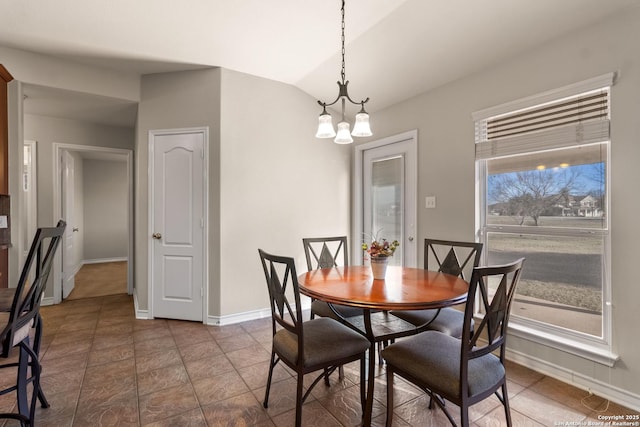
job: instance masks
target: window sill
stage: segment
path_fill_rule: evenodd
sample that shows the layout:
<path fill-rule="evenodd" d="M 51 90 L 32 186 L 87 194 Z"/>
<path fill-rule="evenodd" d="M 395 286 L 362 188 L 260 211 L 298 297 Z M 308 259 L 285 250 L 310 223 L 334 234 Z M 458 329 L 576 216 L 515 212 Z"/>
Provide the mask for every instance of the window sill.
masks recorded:
<path fill-rule="evenodd" d="M 565 352 L 609 367 L 613 367 L 620 356 L 601 345 L 591 344 L 582 340 L 576 340 L 554 334 L 513 322 L 510 322 L 509 329 L 509 333 L 514 336 Z"/>

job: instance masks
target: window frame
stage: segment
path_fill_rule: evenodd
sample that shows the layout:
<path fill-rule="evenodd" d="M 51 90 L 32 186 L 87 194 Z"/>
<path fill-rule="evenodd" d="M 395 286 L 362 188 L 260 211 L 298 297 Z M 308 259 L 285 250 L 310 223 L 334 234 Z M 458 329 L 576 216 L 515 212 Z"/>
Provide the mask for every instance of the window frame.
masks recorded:
<path fill-rule="evenodd" d="M 618 359 L 618 355 L 614 354 L 612 350 L 611 259 L 611 140 L 609 135 L 607 139 L 596 143 L 606 144 L 606 181 L 605 185 L 606 203 L 605 227 L 600 229 L 572 228 L 568 229 L 542 226 L 494 225 L 487 224 L 488 196 L 488 172 L 487 163 L 490 159 L 502 156 L 476 156 L 476 234 L 478 239 L 486 245 L 488 233 L 495 232 L 514 234 L 541 235 L 556 235 L 582 237 L 586 234 L 601 236 L 603 241 L 602 316 L 602 337 L 597 337 L 589 334 L 518 316 L 512 316 L 509 327 L 510 333 L 521 338 L 554 348 L 612 367 Z M 522 99 L 486 109 L 473 114 L 473 119 L 476 126 L 476 151 L 478 142 L 483 142 L 477 130 L 480 122 L 494 116 L 532 107 L 598 89 L 607 88 L 611 102 L 610 90 L 615 76 L 613 72 L 605 75 Z M 543 143 L 538 147 L 533 147 L 519 154 L 526 154 L 549 149 L 549 143 Z M 486 263 L 487 251 L 483 252 L 483 262 Z M 482 318 L 482 313 L 477 312 L 475 317 Z M 555 148 L 567 148 L 567 145 L 559 145 Z"/>

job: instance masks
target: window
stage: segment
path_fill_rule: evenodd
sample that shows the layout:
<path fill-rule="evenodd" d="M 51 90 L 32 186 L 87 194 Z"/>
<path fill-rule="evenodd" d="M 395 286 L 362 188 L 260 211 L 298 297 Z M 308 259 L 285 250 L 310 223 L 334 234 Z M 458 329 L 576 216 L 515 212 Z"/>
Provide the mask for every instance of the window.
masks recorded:
<path fill-rule="evenodd" d="M 526 261 L 511 312 L 511 322 L 515 330 L 526 331 L 526 337 L 536 339 L 544 337 L 544 344 L 556 345 L 582 355 L 593 349 L 593 353 L 606 354 L 610 351 L 609 205 L 609 89 L 613 81 L 613 74 L 604 76 L 529 98 L 475 113 L 478 190 L 477 204 L 478 234 L 485 245 L 484 260 L 486 264 L 501 264 L 525 256 Z M 610 356 L 605 356 L 602 363 L 612 364 Z"/>

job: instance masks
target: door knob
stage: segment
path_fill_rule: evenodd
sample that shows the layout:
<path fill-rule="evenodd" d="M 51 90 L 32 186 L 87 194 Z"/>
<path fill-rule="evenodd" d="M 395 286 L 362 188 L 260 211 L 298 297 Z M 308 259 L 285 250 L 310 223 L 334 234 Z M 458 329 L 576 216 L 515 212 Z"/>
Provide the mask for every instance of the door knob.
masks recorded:
<path fill-rule="evenodd" d="M 161 233 L 155 233 L 151 236 L 155 239 L 156 239 L 160 240 L 162 237 Z"/>
<path fill-rule="evenodd" d="M 409 236 L 408 238 L 409 242 L 413 242 L 414 238 L 413 236 Z"/>
<path fill-rule="evenodd" d="M 79 230 L 79 228 L 75 227 L 73 227 L 72 230 L 74 232 L 78 232 Z"/>

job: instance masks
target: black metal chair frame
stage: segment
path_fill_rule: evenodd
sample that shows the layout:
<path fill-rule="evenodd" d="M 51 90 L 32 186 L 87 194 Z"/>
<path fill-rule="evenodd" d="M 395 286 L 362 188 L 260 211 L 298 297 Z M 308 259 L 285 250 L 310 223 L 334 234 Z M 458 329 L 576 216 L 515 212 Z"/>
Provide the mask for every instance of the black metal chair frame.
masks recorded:
<path fill-rule="evenodd" d="M 303 246 L 305 254 L 308 271 L 323 268 L 329 268 L 349 265 L 348 256 L 348 251 L 347 236 L 337 236 L 334 237 L 303 238 Z M 353 316 L 362 315 L 362 310 L 355 309 L 351 307 L 339 306 L 317 301 L 312 299 L 311 319 L 315 318 L 317 314 L 313 307 L 319 303 L 327 307 L 325 313 L 336 319 Z M 333 252 L 328 246 L 327 243 L 337 243 L 337 246 Z M 318 254 L 317 249 L 320 243 L 322 244 Z"/>
<path fill-rule="evenodd" d="M 16 384 L 0 391 L 0 396 L 16 391 L 18 413 L 1 413 L 0 417 L 18 420 L 23 425 L 35 426 L 34 414 L 37 400 L 41 400 L 41 406 L 48 409 L 49 405 L 40 386 L 40 379 L 41 367 L 39 360 L 39 353 L 42 335 L 42 320 L 39 310 L 43 293 L 52 267 L 55 254 L 64 233 L 66 223 L 61 220 L 56 227 L 39 228 L 36 232 L 17 285 L 9 314 L 8 323 L 0 335 L 1 357 L 8 358 L 12 348 L 19 347 L 19 361 L 0 365 L 0 369 L 18 367 Z M 33 391 L 30 403 L 28 400 L 27 385 L 33 383 Z M 33 344 L 30 346 L 30 329 L 34 330 Z M 35 277 L 29 277 L 35 268 Z"/>
<path fill-rule="evenodd" d="M 407 336 L 416 333 L 415 328 L 403 320 L 396 319 L 386 311 L 370 310 L 371 319 L 368 323 L 364 318 L 364 309 L 322 302 L 328 307 L 333 314 L 331 317 L 359 332 L 369 337 L 373 337 L 377 344 L 378 352 L 390 341 L 403 336 Z M 338 261 L 342 250 L 342 266 L 348 266 L 348 248 L 346 236 L 338 236 L 334 237 L 302 238 L 307 264 L 308 271 L 321 268 L 331 268 L 341 265 Z M 332 242 L 339 242 L 333 254 L 326 244 Z M 313 243 L 323 243 L 319 254 L 314 250 Z M 367 330 L 367 324 L 372 324 L 373 330 Z M 339 378 L 343 378 L 343 371 L 340 367 Z M 315 317 L 316 313 L 312 309 L 311 318 Z M 379 356 L 379 364 L 384 363 Z"/>
<path fill-rule="evenodd" d="M 499 266 L 476 267 L 473 271 L 464 316 L 463 337 L 458 340 L 460 349 L 458 379 L 459 387 L 456 393 L 452 394 L 447 393 L 433 385 L 429 380 L 420 379 L 408 372 L 406 366 L 399 366 L 387 359 L 387 426 L 391 426 L 393 415 L 393 375 L 398 375 L 418 386 L 431 397 L 429 408 L 433 409 L 434 400 L 445 414 L 453 426 L 457 425 L 445 406 L 444 399 L 451 401 L 460 407 L 461 424 L 465 427 L 469 425 L 468 408 L 494 394 L 504 406 L 507 425 L 512 425 L 507 390 L 506 374 L 502 375 L 498 382 L 474 395 L 470 394 L 469 383 L 470 361 L 498 352 L 499 363 L 504 367 L 505 360 L 506 338 L 511 305 L 521 273 L 524 257 L 512 263 Z M 476 301 L 484 313 L 479 325 L 472 332 L 472 323 Z M 500 279 L 492 298 L 489 291 L 488 278 Z M 427 331 L 418 336 L 411 337 L 406 340 L 425 338 L 432 334 L 445 335 L 437 331 Z M 400 343 L 389 346 L 383 353 L 384 358 L 386 351 L 391 351 L 394 345 L 404 345 Z M 424 366 L 424 370 L 435 369 L 435 366 Z M 424 352 L 428 352 L 430 348 L 424 348 Z M 417 359 L 415 363 L 421 363 Z"/>
<path fill-rule="evenodd" d="M 342 265 L 346 266 L 349 265 L 348 258 L 348 253 L 347 236 L 337 236 L 335 237 L 303 238 L 303 245 L 305 252 L 307 267 L 309 271 L 320 268 L 330 268 L 339 265 L 338 259 L 340 256 L 341 251 L 342 253 Z M 326 244 L 337 241 L 338 245 L 334 253 L 330 251 Z M 323 244 L 319 255 L 314 248 L 314 243 L 323 243 Z"/>
<path fill-rule="evenodd" d="M 283 333 L 282 329 L 296 336 L 297 346 L 297 360 L 292 360 L 288 358 L 277 349 L 275 343 L 272 347 L 272 352 L 263 406 L 267 409 L 273 371 L 278 362 L 282 362 L 297 373 L 296 418 L 296 426 L 301 426 L 302 412 L 302 405 L 312 390 L 323 377 L 325 384 L 329 385 L 329 375 L 334 372 L 337 367 L 360 359 L 360 380 L 361 404 L 364 412 L 365 398 L 365 356 L 369 346 L 368 341 L 357 333 L 349 330 L 353 335 L 364 342 L 362 352 L 352 354 L 331 360 L 325 360 L 320 363 L 309 365 L 305 364 L 304 330 L 312 322 L 321 323 L 334 322 L 336 326 L 343 327 L 335 320 L 327 317 L 304 322 L 300 301 L 300 296 L 295 263 L 293 258 L 268 254 L 259 248 L 259 253 L 269 291 L 271 309 L 272 313 L 272 326 L 274 341 L 278 332 Z M 305 374 L 314 372 L 322 370 L 303 395 L 303 379 Z M 292 291 L 294 299 L 293 306 L 286 295 Z"/>
<path fill-rule="evenodd" d="M 466 281 L 465 270 L 471 272 L 473 268 L 478 266 L 481 258 L 483 243 L 475 242 L 451 241 L 425 238 L 424 243 L 424 268 L 429 270 L 430 260 L 435 261 L 438 271 L 458 276 Z M 392 311 L 392 314 L 414 324 L 417 332 L 439 328 L 434 328 L 434 323 L 440 313 L 455 310 L 453 307 L 434 310 L 400 311 Z M 441 259 L 436 248 L 449 248 L 445 257 Z M 463 248 L 469 251 L 462 260 L 455 248 Z M 417 313 L 421 319 L 419 322 L 415 319 L 410 317 L 413 313 L 414 317 Z"/>

